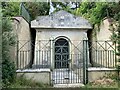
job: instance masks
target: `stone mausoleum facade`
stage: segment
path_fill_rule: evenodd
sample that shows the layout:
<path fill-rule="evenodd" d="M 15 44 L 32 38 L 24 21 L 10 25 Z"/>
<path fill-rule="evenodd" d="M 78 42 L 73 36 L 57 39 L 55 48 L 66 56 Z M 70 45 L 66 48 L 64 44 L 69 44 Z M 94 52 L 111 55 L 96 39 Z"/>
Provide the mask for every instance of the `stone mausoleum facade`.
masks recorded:
<path fill-rule="evenodd" d="M 44 16 L 40 16 L 36 18 L 36 19 L 31 22 L 31 28 L 34 28 L 36 31 L 36 37 L 35 52 L 35 56 L 34 60 L 33 67 L 35 66 L 42 67 L 42 65 L 47 63 L 49 65 L 44 67 L 60 68 L 71 67 L 72 67 L 74 62 L 74 64 L 77 64 L 78 61 L 74 59 L 76 57 L 74 56 L 69 56 L 72 54 L 82 54 L 83 52 L 83 40 L 88 40 L 87 33 L 88 30 L 92 29 L 92 28 L 89 22 L 85 19 L 84 18 L 75 16 L 65 11 L 61 10 L 62 11 L 59 11 L 50 15 Z M 62 53 L 66 55 L 57 55 L 57 53 Z M 70 59 L 71 61 L 71 66 L 68 65 L 69 61 Z M 45 50 L 42 52 L 38 52 L 42 49 L 41 48 Z M 64 61 L 59 61 L 64 59 L 65 61 L 65 63 L 61 63 Z M 39 41 L 43 42 L 43 44 L 38 44 L 40 43 Z M 84 56 L 81 56 L 81 61 L 83 57 Z M 75 49 L 78 48 L 79 48 L 79 50 Z M 47 43 L 47 41 L 49 41 L 48 44 Z M 57 61 L 58 58 L 58 63 Z M 46 43 L 44 43 L 45 41 Z M 76 48 L 75 46 L 76 44 Z M 48 57 L 48 61 L 47 59 Z M 44 52 L 45 51 L 47 52 Z M 49 52 L 50 51 L 52 52 Z"/>

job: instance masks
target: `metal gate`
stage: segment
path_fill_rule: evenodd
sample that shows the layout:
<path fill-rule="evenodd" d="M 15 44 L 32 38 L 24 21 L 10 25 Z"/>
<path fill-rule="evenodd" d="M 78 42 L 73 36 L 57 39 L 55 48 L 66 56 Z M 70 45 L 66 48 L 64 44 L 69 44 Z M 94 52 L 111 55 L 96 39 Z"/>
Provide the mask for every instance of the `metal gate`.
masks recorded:
<path fill-rule="evenodd" d="M 83 84 L 87 83 L 87 65 L 86 61 L 87 63 L 87 53 L 88 55 L 87 51 L 88 45 L 86 40 L 76 41 L 67 41 L 66 39 L 62 38 L 61 38 L 56 41 L 54 41 L 54 57 L 55 63 L 54 68 L 52 74 L 52 84 L 70 84 L 75 83 L 73 84 L 78 83 L 85 83 Z"/>
<path fill-rule="evenodd" d="M 69 62 L 68 64 L 69 60 L 68 61 L 69 57 L 69 42 L 67 40 L 63 39 L 58 39 L 55 43 L 55 52 L 54 50 L 55 54 L 55 69 L 59 68 L 57 69 L 62 68 L 68 68 L 69 66 Z"/>

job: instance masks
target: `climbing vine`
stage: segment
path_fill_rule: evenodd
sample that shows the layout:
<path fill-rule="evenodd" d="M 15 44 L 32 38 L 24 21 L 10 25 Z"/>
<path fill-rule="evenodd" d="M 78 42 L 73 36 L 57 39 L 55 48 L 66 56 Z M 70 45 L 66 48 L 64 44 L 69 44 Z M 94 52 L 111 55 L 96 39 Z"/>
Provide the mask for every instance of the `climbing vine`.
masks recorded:
<path fill-rule="evenodd" d="M 110 29 L 112 33 L 111 37 L 110 37 L 113 42 L 113 43 L 117 43 L 117 51 L 116 53 L 118 57 L 118 63 L 117 67 L 119 71 L 120 67 L 120 1 L 118 2 L 108 2 L 110 3 L 106 2 L 82 2 L 80 6 L 76 11 L 76 15 L 79 15 L 84 17 L 89 20 L 92 25 L 93 25 L 93 29 L 95 30 L 95 28 L 96 24 L 99 28 L 101 22 L 105 17 L 112 18 L 113 18 L 113 21 L 110 26 Z"/>

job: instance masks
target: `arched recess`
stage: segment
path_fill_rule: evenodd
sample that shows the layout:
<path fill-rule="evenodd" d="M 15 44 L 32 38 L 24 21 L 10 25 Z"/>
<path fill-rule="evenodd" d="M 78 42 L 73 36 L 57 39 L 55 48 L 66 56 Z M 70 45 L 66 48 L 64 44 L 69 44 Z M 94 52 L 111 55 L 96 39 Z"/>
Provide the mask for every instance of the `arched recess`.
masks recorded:
<path fill-rule="evenodd" d="M 68 68 L 69 66 L 69 39 L 65 37 L 59 37 L 55 39 L 54 50 L 54 64 L 55 68 L 58 68 L 56 69 L 61 68 Z"/>

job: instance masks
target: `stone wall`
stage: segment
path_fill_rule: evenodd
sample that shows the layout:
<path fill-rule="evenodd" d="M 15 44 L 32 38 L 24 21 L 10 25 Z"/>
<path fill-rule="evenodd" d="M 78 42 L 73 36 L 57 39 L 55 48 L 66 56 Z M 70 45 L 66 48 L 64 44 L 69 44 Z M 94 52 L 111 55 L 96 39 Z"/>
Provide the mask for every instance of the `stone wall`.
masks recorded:
<path fill-rule="evenodd" d="M 100 26 L 100 31 L 97 32 L 97 40 L 110 40 L 110 38 L 112 34 L 110 30 L 109 31 L 110 27 L 109 28 L 110 24 L 109 19 L 104 19 L 106 20 L 103 20 Z"/>
<path fill-rule="evenodd" d="M 46 71 L 42 70 L 44 71 L 36 70 L 38 71 L 35 70 L 30 72 L 30 69 L 27 73 L 27 71 L 23 72 L 17 72 L 17 76 L 19 77 L 22 76 L 27 79 L 29 80 L 43 84 L 47 84 L 50 85 L 51 83 L 51 72 L 50 71 Z"/>
<path fill-rule="evenodd" d="M 31 59 L 31 43 L 30 45 L 31 37 L 31 33 L 30 29 L 29 24 L 23 17 L 14 17 L 12 18 L 13 32 L 16 36 L 16 38 L 17 42 L 15 47 L 11 47 L 10 50 L 11 57 L 15 62 L 16 64 L 19 63 L 18 68 L 22 67 L 20 68 L 24 67 L 29 64 L 29 63 Z M 26 62 L 26 64 L 22 64 L 25 62 Z M 21 63 L 21 67 L 20 65 Z M 27 42 L 29 43 L 26 43 Z"/>
<path fill-rule="evenodd" d="M 102 68 L 98 68 L 90 67 L 92 68 L 88 68 L 88 80 L 89 82 L 93 82 L 94 81 L 102 78 L 107 76 L 107 77 L 118 74 L 116 72 L 117 70 L 116 69 Z"/>
<path fill-rule="evenodd" d="M 100 29 L 99 31 L 96 27 L 95 30 L 92 31 L 92 37 L 89 38 L 92 38 L 92 43 L 93 41 L 92 45 L 94 48 L 93 50 L 92 48 L 91 58 L 92 56 L 91 60 L 94 64 L 103 66 L 104 67 L 108 67 L 108 64 L 110 68 L 111 67 L 115 66 L 115 43 L 114 45 L 110 38 L 112 34 L 113 33 L 109 30 L 110 28 L 110 19 L 105 19 L 101 22 Z M 97 41 L 96 45 L 95 43 L 94 45 L 94 41 Z M 96 50 L 98 51 L 95 51 Z"/>
<path fill-rule="evenodd" d="M 64 38 L 64 39 L 68 40 L 69 44 L 69 51 L 70 51 L 69 55 L 71 55 L 72 53 L 73 56 L 69 58 L 69 59 L 73 60 L 70 62 L 73 64 L 78 64 L 76 60 L 75 62 L 75 58 L 78 57 L 74 55 L 80 54 L 81 54 L 81 59 L 80 59 L 81 61 L 79 62 L 83 63 L 83 55 L 82 57 L 83 53 L 83 40 L 87 40 L 88 38 L 87 39 L 87 35 L 86 31 L 88 30 L 76 29 L 61 29 L 63 28 L 59 29 L 52 28 L 50 29 L 36 29 L 36 39 L 35 50 L 35 54 L 34 65 L 39 65 L 40 63 L 45 64 L 41 62 L 45 62 L 41 60 L 43 59 L 40 59 L 40 57 L 44 59 L 47 59 L 43 57 L 47 57 L 42 55 L 41 57 L 39 53 L 37 53 L 40 49 L 41 47 L 43 50 L 44 46 L 46 51 L 47 48 L 47 52 L 49 50 L 50 52 L 48 53 L 49 55 L 48 54 L 49 58 L 49 61 L 47 62 L 51 62 L 52 65 L 53 63 L 52 67 L 54 67 L 54 47 L 55 47 L 54 45 L 56 39 L 60 38 Z M 43 41 L 43 40 L 47 40 L 47 41 L 45 44 Z M 41 43 L 44 43 L 42 44 L 40 44 L 39 40 L 41 40 Z M 51 41 L 52 41 L 52 42 L 53 44 L 51 45 Z M 51 53 L 51 51 L 51 48 L 53 49 Z M 79 50 L 77 49 L 78 47 L 79 49 Z M 50 42 L 49 40 L 50 40 L 51 40 Z M 52 40 L 54 40 L 53 42 Z M 50 57 L 51 56 L 53 57 Z"/>

